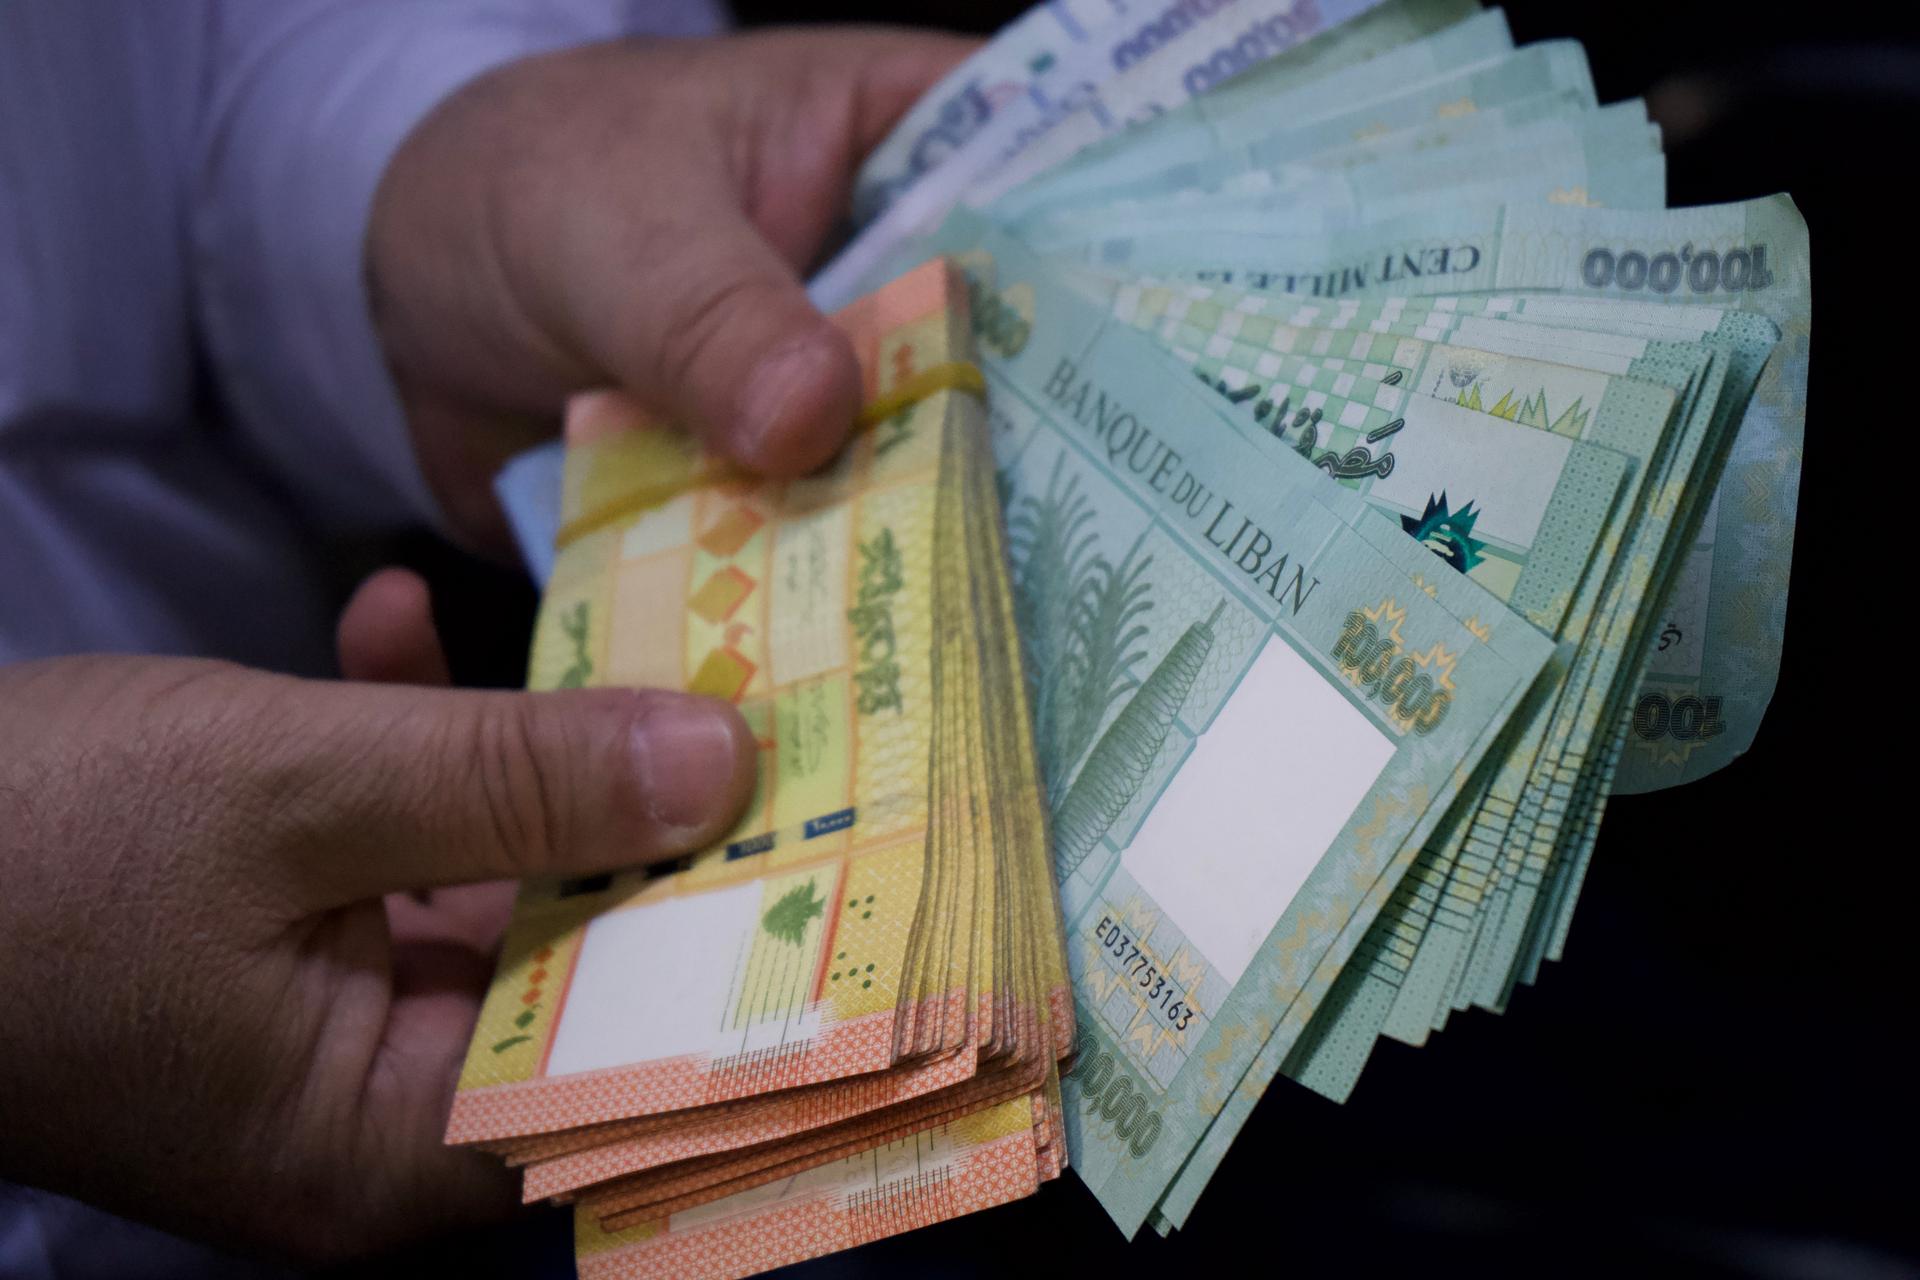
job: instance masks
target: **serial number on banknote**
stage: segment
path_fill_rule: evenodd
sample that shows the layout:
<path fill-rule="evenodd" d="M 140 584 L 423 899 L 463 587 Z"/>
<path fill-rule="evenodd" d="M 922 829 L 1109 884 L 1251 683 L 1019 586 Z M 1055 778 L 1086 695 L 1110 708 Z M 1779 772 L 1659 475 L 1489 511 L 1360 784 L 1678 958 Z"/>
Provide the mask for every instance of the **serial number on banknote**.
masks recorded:
<path fill-rule="evenodd" d="M 1175 1031 L 1185 1031 L 1190 1024 L 1194 1010 L 1182 1000 L 1173 998 L 1178 990 L 1150 960 L 1133 939 L 1109 917 L 1102 916 L 1094 931 L 1096 938 L 1124 972 L 1134 977 L 1137 984 L 1145 993 L 1145 1002 L 1160 1013 Z"/>

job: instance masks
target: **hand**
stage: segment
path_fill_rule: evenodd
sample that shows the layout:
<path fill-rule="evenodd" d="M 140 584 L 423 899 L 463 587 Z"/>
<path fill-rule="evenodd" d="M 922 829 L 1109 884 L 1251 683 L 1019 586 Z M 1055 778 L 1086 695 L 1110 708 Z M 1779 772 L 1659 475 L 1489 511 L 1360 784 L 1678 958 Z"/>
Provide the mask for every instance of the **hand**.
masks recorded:
<path fill-rule="evenodd" d="M 680 694 L 600 690 L 535 695 L 292 680 L 199 660 L 63 658 L 0 669 L 0 987 L 0 1018 L 11 1034 L 0 1072 L 0 1177 L 44 1185 L 191 1234 L 304 1258 L 339 1257 L 511 1209 L 513 1179 L 490 1158 L 443 1147 L 440 1137 L 507 903 L 503 885 L 384 894 L 556 873 L 586 874 L 677 855 L 712 842 L 751 794 L 753 743 L 733 708 Z M 431 683 L 446 677 L 419 580 L 389 572 L 368 582 L 341 620 L 342 668 L 363 678 Z"/>
<path fill-rule="evenodd" d="M 432 112 L 399 149 L 376 196 L 367 258 L 377 320 L 427 478 L 457 531 L 477 546 L 506 545 L 487 481 L 505 458 L 549 432 L 567 393 L 617 384 L 664 418 L 697 429 L 711 445 L 756 472 L 786 475 L 809 471 L 836 451 L 858 410 L 861 380 L 850 343 L 809 305 L 797 278 L 842 216 L 856 165 L 918 95 L 973 46 L 965 39 L 881 30 L 815 30 L 682 42 L 637 40 L 593 46 L 519 62 L 475 81 Z"/>

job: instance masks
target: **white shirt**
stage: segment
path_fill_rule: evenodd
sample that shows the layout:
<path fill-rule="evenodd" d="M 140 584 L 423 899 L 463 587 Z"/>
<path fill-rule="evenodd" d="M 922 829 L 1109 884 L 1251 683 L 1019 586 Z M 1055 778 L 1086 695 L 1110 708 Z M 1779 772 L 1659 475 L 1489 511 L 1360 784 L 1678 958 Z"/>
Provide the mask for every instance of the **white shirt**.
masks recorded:
<path fill-rule="evenodd" d="M 0 662 L 94 650 L 220 656 L 293 672 L 331 669 L 330 585 L 322 569 L 329 539 L 435 520 L 370 323 L 361 264 L 373 191 L 394 148 L 432 106 L 478 73 L 523 55 L 627 32 L 710 34 L 721 19 L 708 0 L 0 0 Z M 11 1276 L 212 1274 L 209 1255 L 53 1196 L 0 1186 L 0 1273 Z"/>

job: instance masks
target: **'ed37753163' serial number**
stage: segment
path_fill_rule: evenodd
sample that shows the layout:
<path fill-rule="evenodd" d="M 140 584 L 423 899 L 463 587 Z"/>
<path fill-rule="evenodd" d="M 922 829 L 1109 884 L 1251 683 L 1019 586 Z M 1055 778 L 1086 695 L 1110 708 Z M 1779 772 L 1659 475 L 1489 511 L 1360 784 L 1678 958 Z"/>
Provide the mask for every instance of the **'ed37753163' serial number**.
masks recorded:
<path fill-rule="evenodd" d="M 1109 917 L 1103 916 L 1095 928 L 1095 935 L 1109 956 L 1118 961 L 1118 967 L 1133 978 L 1144 993 L 1145 1003 L 1159 1012 L 1175 1031 L 1185 1031 L 1193 1018 L 1193 1008 L 1177 997 L 1178 989 L 1149 959 L 1134 940 Z"/>

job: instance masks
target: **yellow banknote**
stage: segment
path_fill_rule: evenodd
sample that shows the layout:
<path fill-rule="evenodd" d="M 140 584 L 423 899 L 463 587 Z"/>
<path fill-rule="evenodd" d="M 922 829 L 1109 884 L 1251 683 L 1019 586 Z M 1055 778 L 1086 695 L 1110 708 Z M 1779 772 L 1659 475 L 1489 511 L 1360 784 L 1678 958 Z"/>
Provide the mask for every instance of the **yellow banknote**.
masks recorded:
<path fill-rule="evenodd" d="M 862 434 L 821 474 L 784 484 L 736 476 L 697 454 L 681 437 L 646 427 L 624 401 L 605 396 L 575 405 L 563 542 L 537 627 L 529 684 L 536 689 L 609 684 L 684 688 L 736 701 L 760 743 L 759 785 L 744 817 L 725 841 L 674 873 L 527 887 L 469 1051 L 448 1135 L 455 1141 L 498 1140 L 715 1103 L 885 1069 L 903 1057 L 894 1035 L 903 998 L 933 1000 L 915 1012 L 918 1054 L 953 1052 L 965 1036 L 966 972 L 980 956 L 952 962 L 953 947 L 916 957 L 913 926 L 931 889 L 927 867 L 957 830 L 929 783 L 940 699 L 936 607 L 957 611 L 960 600 L 935 601 L 941 515 L 955 519 L 959 475 L 954 389 L 937 389 Z M 967 337 L 949 272 L 940 266 L 914 273 L 846 317 L 877 399 L 964 351 Z M 947 887 L 959 906 L 971 912 L 966 886 Z M 957 770 L 950 789 L 977 784 Z"/>

